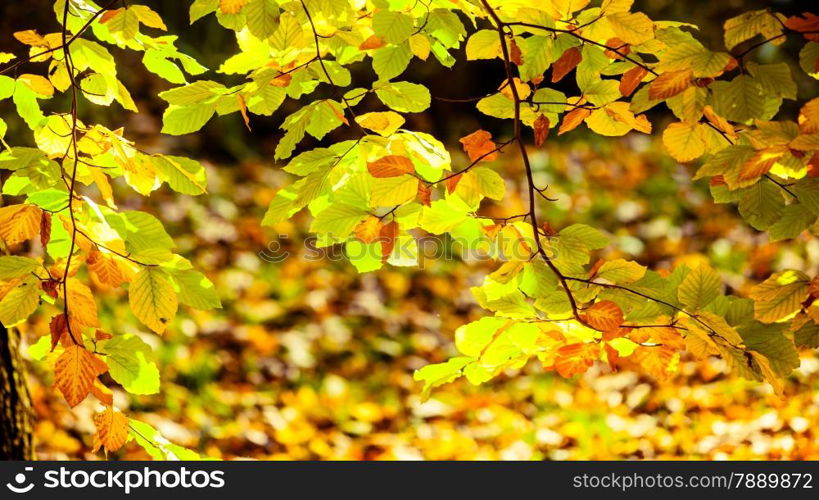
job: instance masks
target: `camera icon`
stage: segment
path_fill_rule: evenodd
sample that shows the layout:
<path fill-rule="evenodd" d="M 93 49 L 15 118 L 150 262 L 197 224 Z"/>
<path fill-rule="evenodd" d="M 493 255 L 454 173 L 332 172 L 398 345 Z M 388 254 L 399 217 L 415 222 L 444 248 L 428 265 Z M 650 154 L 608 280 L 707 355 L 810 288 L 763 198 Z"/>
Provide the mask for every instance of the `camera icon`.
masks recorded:
<path fill-rule="evenodd" d="M 35 487 L 34 483 L 23 484 L 27 482 L 27 476 L 23 473 L 17 473 L 14 478 L 16 485 L 11 483 L 7 483 L 6 485 L 8 489 L 15 493 L 26 493 L 30 491 Z M 33 467 L 25 467 L 24 471 L 29 472 L 33 471 Z"/>

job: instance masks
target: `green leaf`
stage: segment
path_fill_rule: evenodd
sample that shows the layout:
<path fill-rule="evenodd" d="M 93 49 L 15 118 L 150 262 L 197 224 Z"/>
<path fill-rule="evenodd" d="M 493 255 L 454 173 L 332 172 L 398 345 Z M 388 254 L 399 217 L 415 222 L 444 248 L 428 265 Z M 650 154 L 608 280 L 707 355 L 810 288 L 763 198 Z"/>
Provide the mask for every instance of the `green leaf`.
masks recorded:
<path fill-rule="evenodd" d="M 129 432 L 129 436 L 155 460 L 186 460 L 195 461 L 202 460 L 202 457 L 193 451 L 172 443 L 151 426 L 145 423 L 130 418 L 128 421 Z"/>
<path fill-rule="evenodd" d="M 193 83 L 168 90 L 159 93 L 158 96 L 170 104 L 180 106 L 186 106 L 201 103 L 217 96 L 226 88 L 219 83 L 207 80 L 200 80 Z"/>
<path fill-rule="evenodd" d="M 599 268 L 595 279 L 603 279 L 616 284 L 622 284 L 631 283 L 639 280 L 645 275 L 646 271 L 645 267 L 635 262 L 622 259 L 607 261 Z"/>
<path fill-rule="evenodd" d="M 106 361 L 112 378 L 121 385 L 128 392 L 134 394 L 155 394 L 159 392 L 160 378 L 158 370 L 151 347 L 135 334 L 125 334 L 117 336 L 106 342 L 102 348 L 102 352 L 107 354 Z"/>
<path fill-rule="evenodd" d="M 255 36 L 261 39 L 264 39 L 272 35 L 278 27 L 279 7 L 275 0 L 250 0 L 241 11 L 245 16 L 248 29 Z"/>
<path fill-rule="evenodd" d="M 425 86 L 406 82 L 392 82 L 377 87 L 375 91 L 379 99 L 385 104 L 396 111 L 403 112 L 420 112 L 429 108 L 431 101 L 431 96 L 429 91 Z"/>
<path fill-rule="evenodd" d="M 160 177 L 163 181 L 167 182 L 172 189 L 180 193 L 191 195 L 199 195 L 206 192 L 207 182 L 206 174 L 204 166 L 197 161 L 188 158 L 168 155 L 159 155 L 150 157 L 151 161 Z"/>
<path fill-rule="evenodd" d="M 473 358 L 465 356 L 458 356 L 450 359 L 443 363 L 427 365 L 415 372 L 413 378 L 417 381 L 424 381 L 424 386 L 422 396 L 423 401 L 428 399 L 430 392 L 433 387 L 439 386 L 450 382 L 462 375 L 462 369 L 468 364 L 473 361 Z"/>
<path fill-rule="evenodd" d="M 20 277 L 33 272 L 33 271 L 41 266 L 39 262 L 31 258 L 16 256 L 0 256 L 0 280 L 8 280 Z"/>
<path fill-rule="evenodd" d="M 739 122 L 746 122 L 763 117 L 765 110 L 765 94 L 760 84 L 754 79 L 747 75 L 739 75 L 729 82 L 721 81 L 714 82 L 710 86 L 712 93 L 714 111 L 719 115 L 729 120 Z"/>
<path fill-rule="evenodd" d="M 749 62 L 746 67 L 749 72 L 759 84 L 764 92 L 784 98 L 789 99 L 796 99 L 797 93 L 797 88 L 792 76 L 790 68 L 787 63 L 763 64 L 757 64 L 753 62 Z"/>
<path fill-rule="evenodd" d="M 375 72 L 381 80 L 390 80 L 400 75 L 407 67 L 412 57 L 412 53 L 408 41 L 399 45 L 389 45 L 375 50 L 372 55 L 372 65 Z"/>
<path fill-rule="evenodd" d="M 784 377 L 788 375 L 800 365 L 798 352 L 793 342 L 784 336 L 782 332 L 784 325 L 769 325 L 753 321 L 748 324 L 739 326 L 738 330 L 747 348 L 761 353 L 769 360 L 771 367 L 777 375 Z"/>
<path fill-rule="evenodd" d="M 169 272 L 175 287 L 176 294 L 180 303 L 202 310 L 207 310 L 223 307 L 215 287 L 211 281 L 203 274 L 194 270 L 174 270 Z"/>
<path fill-rule="evenodd" d="M 126 248 L 133 253 L 137 253 L 151 249 L 171 249 L 174 245 L 173 241 L 167 233 L 159 220 L 147 213 L 138 211 L 123 211 L 125 212 L 106 214 L 106 220 L 120 235 L 126 243 Z"/>
<path fill-rule="evenodd" d="M 509 323 L 508 319 L 493 317 L 484 317 L 479 320 L 462 326 L 457 329 L 455 333 L 455 343 L 458 351 L 466 356 L 479 357 L 485 348 L 490 344 L 499 328 Z"/>
<path fill-rule="evenodd" d="M 382 38 L 387 42 L 393 44 L 399 44 L 408 39 L 413 32 L 413 18 L 407 14 L 386 10 L 379 10 L 372 16 L 372 28 L 376 35 Z"/>
<path fill-rule="evenodd" d="M 39 280 L 34 276 L 29 276 L 19 281 L 0 301 L 0 322 L 7 328 L 15 325 L 27 319 L 36 309 L 39 303 L 40 291 Z"/>
<path fill-rule="evenodd" d="M 468 218 L 468 207 L 455 199 L 451 198 L 446 200 L 437 200 L 432 202 L 430 206 L 423 208 L 422 214 L 419 222 L 421 227 L 428 232 L 435 234 L 441 234 L 450 231 L 463 222 Z"/>
<path fill-rule="evenodd" d="M 191 105 L 181 106 L 172 105 L 163 113 L 163 126 L 161 132 L 173 135 L 181 135 L 194 132 L 202 128 L 212 116 L 215 111 L 215 105 L 212 103 L 200 103 Z"/>
<path fill-rule="evenodd" d="M 482 167 L 476 167 L 470 171 L 476 180 L 478 189 L 482 195 L 495 200 L 503 200 L 505 193 L 505 183 L 503 178 L 496 172 L 490 168 Z"/>
<path fill-rule="evenodd" d="M 346 239 L 357 225 L 367 216 L 367 212 L 361 208 L 345 204 L 339 203 L 330 206 L 316 215 L 310 227 L 310 232 L 321 233 L 326 233 L 331 238 L 337 241 L 342 241 Z"/>
<path fill-rule="evenodd" d="M 679 300 L 689 311 L 699 311 L 716 299 L 720 292 L 722 281 L 718 272 L 705 264 L 701 264 L 696 268 L 690 271 L 680 285 L 677 292 Z"/>
<path fill-rule="evenodd" d="M 817 216 L 800 204 L 793 204 L 785 207 L 778 221 L 769 227 L 768 230 L 771 241 L 777 241 L 796 238 L 806 229 L 816 222 Z"/>

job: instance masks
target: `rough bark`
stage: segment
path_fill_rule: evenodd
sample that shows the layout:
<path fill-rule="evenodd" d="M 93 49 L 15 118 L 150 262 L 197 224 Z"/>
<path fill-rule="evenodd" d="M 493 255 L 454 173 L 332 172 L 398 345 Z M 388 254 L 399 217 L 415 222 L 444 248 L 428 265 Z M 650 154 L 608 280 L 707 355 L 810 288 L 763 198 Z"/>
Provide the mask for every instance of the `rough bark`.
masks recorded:
<path fill-rule="evenodd" d="M 26 383 L 26 368 L 19 349 L 19 334 L 0 325 L 0 391 L 0 448 L 0 460 L 34 460 L 34 454 L 32 440 L 32 410 L 30 397 Z"/>

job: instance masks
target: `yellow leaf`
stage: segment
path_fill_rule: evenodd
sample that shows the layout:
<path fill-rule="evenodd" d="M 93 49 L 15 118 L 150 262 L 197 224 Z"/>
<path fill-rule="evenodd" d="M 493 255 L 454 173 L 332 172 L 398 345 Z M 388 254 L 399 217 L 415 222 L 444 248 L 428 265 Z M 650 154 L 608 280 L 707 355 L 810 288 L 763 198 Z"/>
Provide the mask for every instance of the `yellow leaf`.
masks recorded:
<path fill-rule="evenodd" d="M 681 162 L 686 162 L 691 161 L 699 157 L 705 153 L 705 143 L 702 137 L 701 125 L 695 122 L 676 122 L 669 125 L 663 133 L 663 143 L 666 149 L 672 157 Z"/>
<path fill-rule="evenodd" d="M 33 74 L 23 74 L 16 79 L 21 82 L 38 94 L 49 97 L 53 96 L 54 92 L 54 87 L 48 79 L 42 76 Z"/>
<path fill-rule="evenodd" d="M 42 216 L 42 211 L 37 206 L 26 204 L 19 204 L 0 208 L 0 238 L 9 246 L 15 245 L 32 238 L 38 234 L 40 230 L 40 224 Z"/>
<path fill-rule="evenodd" d="M 393 134 L 405 123 L 405 119 L 400 115 L 392 111 L 384 112 L 372 112 L 356 116 L 355 121 L 364 128 L 371 130 L 385 137 Z"/>
<path fill-rule="evenodd" d="M 654 26 L 652 21 L 644 14 L 640 12 L 631 13 L 625 12 L 621 12 L 605 17 L 609 22 L 614 33 L 624 42 L 631 45 L 637 45 L 648 41 L 654 38 Z"/>
<path fill-rule="evenodd" d="M 808 289 L 809 278 L 801 271 L 788 270 L 774 274 L 751 290 L 750 296 L 754 301 L 754 314 L 759 321 L 770 323 L 780 320 L 799 310 L 803 301 L 808 297 Z"/>
<path fill-rule="evenodd" d="M 129 305 L 138 319 L 156 333 L 161 333 L 165 330 L 166 326 L 175 316 L 178 306 L 178 299 L 173 286 L 162 270 L 150 267 L 144 267 L 135 277 L 129 288 Z"/>
<path fill-rule="evenodd" d="M 66 348 L 55 363 L 55 374 L 54 385 L 62 393 L 69 405 L 73 407 L 82 402 L 91 390 L 97 374 L 94 355 L 80 345 L 73 345 Z"/>
<path fill-rule="evenodd" d="M 72 332 L 78 339 L 86 328 L 99 328 L 99 323 L 95 300 L 91 291 L 87 286 L 80 281 L 74 278 L 70 278 L 67 282 L 68 294 L 68 316 Z"/>

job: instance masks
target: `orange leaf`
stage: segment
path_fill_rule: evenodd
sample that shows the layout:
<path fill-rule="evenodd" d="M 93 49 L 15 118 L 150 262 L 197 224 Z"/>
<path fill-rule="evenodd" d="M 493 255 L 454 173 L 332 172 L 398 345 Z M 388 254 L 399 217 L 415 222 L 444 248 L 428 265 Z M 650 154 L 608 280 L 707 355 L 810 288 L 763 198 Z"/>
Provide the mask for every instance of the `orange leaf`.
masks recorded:
<path fill-rule="evenodd" d="M 742 166 L 738 175 L 739 180 L 745 180 L 756 179 L 767 173 L 780 158 L 784 155 L 784 151 L 779 148 L 769 148 L 764 150 L 758 151 L 747 160 Z"/>
<path fill-rule="evenodd" d="M 243 119 L 245 125 L 248 130 L 252 132 L 250 121 L 247 110 L 247 107 L 244 99 L 241 94 L 236 93 L 236 99 L 239 105 L 240 112 Z"/>
<path fill-rule="evenodd" d="M 396 155 L 389 155 L 372 162 L 368 162 L 367 167 L 371 175 L 377 178 L 381 178 L 396 177 L 402 175 L 414 173 L 414 166 L 409 158 Z"/>
<path fill-rule="evenodd" d="M 16 32 L 12 35 L 19 41 L 27 45 L 35 47 L 48 47 L 48 43 L 46 39 L 35 30 L 25 30 Z"/>
<path fill-rule="evenodd" d="M 448 178 L 446 182 L 447 193 L 453 193 L 457 187 L 458 184 L 462 177 L 462 173 Z"/>
<path fill-rule="evenodd" d="M 124 263 L 119 262 L 117 258 L 102 253 L 96 250 L 92 250 L 86 262 L 89 270 L 100 283 L 106 286 L 115 288 L 126 282 L 130 282 L 134 274 L 133 270 Z"/>
<path fill-rule="evenodd" d="M 703 109 L 703 114 L 710 123 L 730 138 L 735 139 L 737 135 L 733 126 L 724 118 L 716 114 L 711 105 L 706 105 Z"/>
<path fill-rule="evenodd" d="M 563 377 L 571 377 L 585 372 L 592 366 L 594 362 L 599 357 L 600 345 L 595 343 L 576 343 L 563 346 L 558 349 L 554 365 L 555 370 Z"/>
<path fill-rule="evenodd" d="M 548 136 L 550 127 L 550 123 L 548 119 L 544 114 L 540 114 L 534 122 L 533 126 L 534 130 L 535 142 L 536 146 L 539 147 L 544 143 Z"/>
<path fill-rule="evenodd" d="M 369 37 L 357 47 L 361 50 L 370 50 L 380 48 L 387 44 L 384 40 L 376 35 L 372 35 Z"/>
<path fill-rule="evenodd" d="M 219 9 L 222 14 L 238 14 L 249 0 L 219 0 Z"/>
<path fill-rule="evenodd" d="M 619 89 L 622 96 L 627 97 L 631 95 L 647 74 L 649 72 L 644 68 L 636 65 L 635 67 L 625 72 L 620 82 Z"/>
<path fill-rule="evenodd" d="M 66 348 L 55 363 L 55 372 L 54 385 L 63 395 L 70 406 L 74 407 L 84 400 L 90 391 L 97 374 L 97 368 L 94 355 L 78 344 Z"/>
<path fill-rule="evenodd" d="M 788 18 L 785 22 L 785 26 L 792 30 L 803 33 L 806 39 L 812 41 L 819 42 L 819 16 L 812 13 L 806 12 L 802 14 L 802 18 L 795 16 Z"/>
<path fill-rule="evenodd" d="M 693 84 L 693 73 L 691 69 L 677 71 L 672 71 L 664 73 L 651 82 L 649 89 L 649 98 L 653 100 L 670 98 L 682 92 Z"/>
<path fill-rule="evenodd" d="M 492 136 L 489 132 L 482 130 L 478 130 L 468 135 L 463 137 L 459 140 L 472 162 L 481 161 L 491 161 L 497 159 L 498 155 L 496 144 L 491 140 Z"/>
<path fill-rule="evenodd" d="M 585 311 L 585 321 L 592 327 L 601 331 L 607 331 L 614 330 L 620 327 L 624 320 L 622 310 L 613 301 L 604 300 L 595 303 Z"/>
<path fill-rule="evenodd" d="M 819 133 L 819 98 L 814 98 L 802 106 L 798 118 L 799 129 L 802 134 L 808 134 Z"/>
<path fill-rule="evenodd" d="M 609 48 L 603 53 L 608 57 L 617 60 L 621 59 L 630 53 L 630 48 L 624 41 L 619 38 L 615 38 L 608 39 L 605 44 Z"/>
<path fill-rule="evenodd" d="M 370 244 L 377 239 L 383 226 L 383 224 L 379 218 L 374 216 L 370 216 L 362 222 L 354 229 L 354 233 L 357 238 L 364 243 Z"/>
<path fill-rule="evenodd" d="M 99 401 L 105 405 L 109 406 L 113 404 L 113 394 L 111 390 L 104 385 L 102 383 L 99 379 L 96 379 L 92 387 L 91 392 Z"/>
<path fill-rule="evenodd" d="M 103 13 L 100 17 L 99 22 L 100 24 L 104 24 L 108 22 L 117 16 L 126 9 L 122 8 L 118 8 L 116 9 L 108 10 Z"/>
<path fill-rule="evenodd" d="M 380 237 L 382 249 L 382 261 L 385 262 L 389 257 L 391 255 L 395 245 L 395 240 L 399 231 L 399 227 L 397 222 L 393 221 L 381 227 L 379 238 Z"/>
<path fill-rule="evenodd" d="M 106 410 L 94 416 L 94 423 L 97 429 L 97 432 L 94 437 L 94 451 L 98 450 L 101 446 L 108 452 L 112 452 L 117 450 L 123 446 L 127 440 L 128 434 L 128 420 L 123 413 L 116 411 L 110 405 Z"/>
<path fill-rule="evenodd" d="M 552 83 L 555 83 L 559 81 L 579 64 L 582 59 L 581 51 L 576 47 L 571 47 L 564 52 L 552 65 Z"/>
<path fill-rule="evenodd" d="M 582 123 L 587 118 L 591 115 L 591 110 L 584 108 L 577 108 L 565 115 L 558 131 L 558 135 L 561 135 L 574 129 Z"/>

